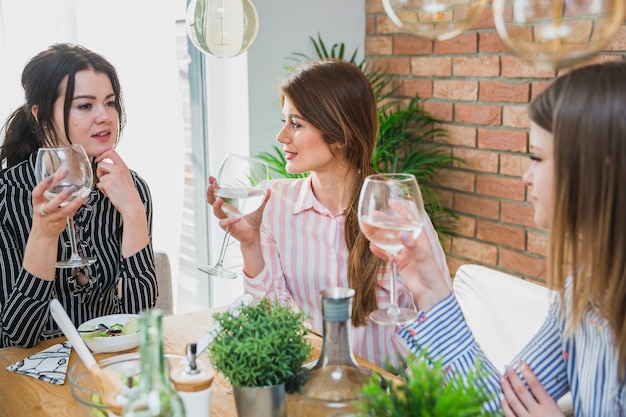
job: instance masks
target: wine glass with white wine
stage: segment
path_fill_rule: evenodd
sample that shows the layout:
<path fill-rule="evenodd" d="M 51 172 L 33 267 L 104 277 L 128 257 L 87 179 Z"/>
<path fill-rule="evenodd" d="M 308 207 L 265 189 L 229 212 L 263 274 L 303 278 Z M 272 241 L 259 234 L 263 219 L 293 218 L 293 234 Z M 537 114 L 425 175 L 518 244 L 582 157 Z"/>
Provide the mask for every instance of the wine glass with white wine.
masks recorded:
<path fill-rule="evenodd" d="M 74 144 L 66 146 L 39 148 L 35 165 L 35 173 L 38 183 L 47 177 L 57 174 L 61 174 L 43 194 L 50 201 L 69 188 L 75 189 L 71 194 L 60 206 L 64 206 L 80 195 L 86 190 L 91 189 L 93 182 L 93 173 L 91 163 L 82 145 Z M 56 262 L 56 268 L 68 268 L 81 267 L 93 264 L 97 258 L 80 256 L 77 251 L 76 240 L 73 218 L 68 216 L 67 221 L 68 232 L 70 243 L 71 255 L 69 259 Z"/>
<path fill-rule="evenodd" d="M 228 154 L 222 163 L 216 177 L 217 182 L 215 190 L 215 195 L 223 200 L 222 210 L 230 217 L 241 218 L 257 210 L 261 205 L 265 198 L 268 179 L 268 167 L 265 162 L 255 159 L 235 154 Z M 202 265 L 197 268 L 210 275 L 231 279 L 237 278 L 237 274 L 226 269 L 223 264 L 224 259 L 230 236 L 230 231 L 226 230 L 220 251 L 219 257 L 215 265 Z"/>
<path fill-rule="evenodd" d="M 415 238 L 419 235 L 423 227 L 424 211 L 424 206 L 420 190 L 415 178 L 412 174 L 390 173 L 385 173 L 367 176 L 361 189 L 358 208 L 359 225 L 364 235 L 373 243 L 384 250 L 389 256 L 389 261 L 391 265 L 390 292 L 390 305 L 386 308 L 380 308 L 370 313 L 370 319 L 379 324 L 386 325 L 401 325 L 409 323 L 417 318 L 417 312 L 413 309 L 403 308 L 398 305 L 396 299 L 396 281 L 397 277 L 396 258 L 397 254 L 403 246 L 400 239 L 400 234 L 404 231 L 409 233 Z"/>

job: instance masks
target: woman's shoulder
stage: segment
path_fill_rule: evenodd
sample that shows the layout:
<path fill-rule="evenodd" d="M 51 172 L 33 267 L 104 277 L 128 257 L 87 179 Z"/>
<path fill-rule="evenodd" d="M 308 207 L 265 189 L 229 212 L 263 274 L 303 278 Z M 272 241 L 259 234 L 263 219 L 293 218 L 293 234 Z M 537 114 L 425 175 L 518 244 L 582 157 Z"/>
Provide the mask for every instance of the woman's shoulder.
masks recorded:
<path fill-rule="evenodd" d="M 31 190 L 35 184 L 34 173 L 31 161 L 26 159 L 25 161 L 10 167 L 0 170 L 0 183 L 3 188 L 10 187 L 28 190 Z"/>

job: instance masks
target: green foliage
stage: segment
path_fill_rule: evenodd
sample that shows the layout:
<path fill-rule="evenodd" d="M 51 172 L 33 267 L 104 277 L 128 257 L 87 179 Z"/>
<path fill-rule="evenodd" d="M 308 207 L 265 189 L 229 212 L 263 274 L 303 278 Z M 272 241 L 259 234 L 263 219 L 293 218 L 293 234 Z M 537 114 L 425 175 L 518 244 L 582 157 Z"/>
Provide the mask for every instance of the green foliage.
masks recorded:
<path fill-rule="evenodd" d="M 428 361 L 424 355 L 411 357 L 407 363 L 408 369 L 399 375 L 404 382 L 393 384 L 390 380 L 386 387 L 382 387 L 377 379 L 373 378 L 362 388 L 362 397 L 358 400 L 357 405 L 361 417 L 458 417 L 481 416 L 494 416 L 499 414 L 483 410 L 484 403 L 495 398 L 483 386 L 480 379 L 481 373 L 480 365 L 476 372 L 466 376 L 455 374 L 446 382 L 441 361 Z"/>
<path fill-rule="evenodd" d="M 303 363 L 309 358 L 312 348 L 305 336 L 308 332 L 304 325 L 305 313 L 292 311 L 289 306 L 283 306 L 277 301 L 271 302 L 265 298 L 257 302 L 244 306 L 236 313 L 229 311 L 214 314 L 213 318 L 221 327 L 208 349 L 213 367 L 220 372 L 234 385 L 250 387 L 269 386 L 283 383 L 300 370 Z"/>
<path fill-rule="evenodd" d="M 392 99 L 394 91 L 391 87 L 391 78 L 385 71 L 368 67 L 364 59 L 357 62 L 358 48 L 347 58 L 344 43 L 335 44 L 328 48 L 318 34 L 317 39 L 310 37 L 317 55 L 316 59 L 344 59 L 358 66 L 369 79 L 377 98 L 379 131 L 372 160 L 373 165 L 380 172 L 393 172 L 410 173 L 415 176 L 420 186 L 425 205 L 425 209 L 440 237 L 453 234 L 453 224 L 457 217 L 452 211 L 443 207 L 432 186 L 437 170 L 464 162 L 452 154 L 443 145 L 447 136 L 446 131 L 439 127 L 442 123 L 423 108 L 421 99 L 416 96 L 407 102 Z M 272 152 L 263 152 L 256 156 L 269 164 L 271 178 L 301 178 L 308 174 L 291 174 L 286 171 L 284 155 L 278 146 L 274 146 Z M 288 59 L 299 62 L 313 59 L 302 53 L 292 53 Z M 285 67 L 289 71 L 293 71 L 295 67 Z"/>

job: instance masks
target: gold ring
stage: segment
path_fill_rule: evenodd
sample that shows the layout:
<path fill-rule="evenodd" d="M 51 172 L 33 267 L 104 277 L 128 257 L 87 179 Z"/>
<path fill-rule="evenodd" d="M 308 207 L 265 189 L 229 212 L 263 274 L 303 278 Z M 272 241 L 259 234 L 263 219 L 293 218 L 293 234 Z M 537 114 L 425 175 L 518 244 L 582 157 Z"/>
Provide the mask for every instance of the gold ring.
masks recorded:
<path fill-rule="evenodd" d="M 40 210 L 41 216 L 45 216 L 51 214 L 51 213 L 45 210 L 45 203 L 42 203 L 40 207 Z"/>

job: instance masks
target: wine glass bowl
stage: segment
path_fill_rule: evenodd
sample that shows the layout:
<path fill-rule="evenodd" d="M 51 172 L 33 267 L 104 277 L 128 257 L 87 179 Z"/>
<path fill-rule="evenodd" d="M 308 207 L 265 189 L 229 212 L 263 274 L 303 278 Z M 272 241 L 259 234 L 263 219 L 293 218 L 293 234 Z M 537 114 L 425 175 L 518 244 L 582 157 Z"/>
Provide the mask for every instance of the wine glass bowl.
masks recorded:
<path fill-rule="evenodd" d="M 221 208 L 228 217 L 241 218 L 256 211 L 262 204 L 265 198 L 268 178 L 268 167 L 266 163 L 256 159 L 234 154 L 228 154 L 222 163 L 216 177 L 215 196 L 224 200 Z M 217 262 L 213 265 L 199 265 L 198 269 L 210 275 L 230 279 L 237 279 L 237 274 L 226 269 L 223 264 L 224 259 L 230 235 L 230 230 L 226 230 Z"/>
<path fill-rule="evenodd" d="M 93 172 L 89 158 L 81 145 L 73 144 L 72 145 L 44 148 L 39 148 L 35 165 L 35 175 L 38 182 L 54 175 L 54 179 L 49 187 L 44 192 L 44 196 L 51 201 L 69 189 L 73 190 L 65 200 L 59 203 L 62 208 L 91 188 L 93 183 Z M 84 257 L 79 255 L 77 250 L 73 219 L 68 216 L 67 221 L 71 252 L 70 258 L 56 262 L 56 268 L 72 268 L 90 265 L 97 260 L 93 257 Z"/>
<path fill-rule="evenodd" d="M 402 232 L 408 233 L 415 239 L 421 232 L 424 220 L 424 206 L 419 187 L 414 176 L 410 174 L 399 174 L 392 173 L 370 175 L 365 180 L 361 189 L 358 208 L 359 223 L 361 230 L 367 239 L 385 251 L 389 256 L 389 261 L 391 265 L 390 290 L 390 304 L 388 308 L 375 310 L 370 315 L 370 319 L 377 323 L 385 325 L 400 325 L 408 323 L 416 318 L 418 313 L 414 310 L 398 306 L 396 301 L 395 282 L 397 278 L 396 267 L 396 255 L 403 246 L 400 237 Z"/>

